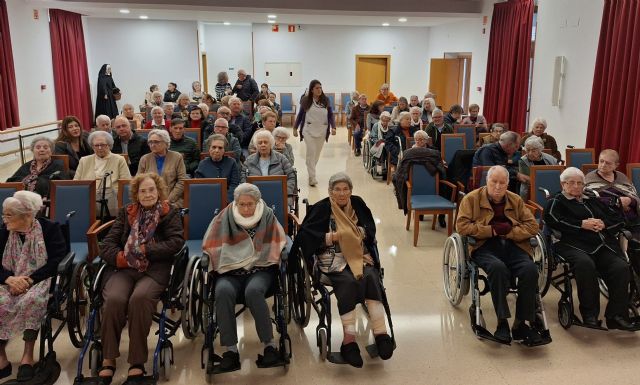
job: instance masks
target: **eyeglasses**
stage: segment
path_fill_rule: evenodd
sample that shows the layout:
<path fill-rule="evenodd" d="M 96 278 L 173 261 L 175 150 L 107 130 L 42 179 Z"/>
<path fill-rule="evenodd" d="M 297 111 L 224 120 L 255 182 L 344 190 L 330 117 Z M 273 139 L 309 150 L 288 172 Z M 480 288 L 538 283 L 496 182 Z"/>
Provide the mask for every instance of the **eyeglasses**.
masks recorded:
<path fill-rule="evenodd" d="M 289 138 L 282 136 L 276 136 L 275 139 L 278 140 L 283 140 L 285 141 Z"/>
<path fill-rule="evenodd" d="M 567 181 L 561 182 L 570 186 L 583 186 L 584 184 L 584 182 L 582 181 L 577 181 L 569 180 L 571 181 Z"/>
<path fill-rule="evenodd" d="M 110 146 L 107 144 L 93 144 L 92 147 L 95 148 L 106 148 Z"/>
<path fill-rule="evenodd" d="M 162 141 L 154 140 L 149 140 L 146 142 L 150 145 L 157 145 L 165 142 Z"/>

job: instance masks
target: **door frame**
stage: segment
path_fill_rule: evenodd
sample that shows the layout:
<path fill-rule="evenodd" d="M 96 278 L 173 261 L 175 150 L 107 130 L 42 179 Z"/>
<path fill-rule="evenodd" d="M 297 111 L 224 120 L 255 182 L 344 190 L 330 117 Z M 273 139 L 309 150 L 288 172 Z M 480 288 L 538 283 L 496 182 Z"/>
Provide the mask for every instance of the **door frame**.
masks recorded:
<path fill-rule="evenodd" d="M 361 58 L 380 59 L 386 59 L 386 66 L 385 83 L 390 84 L 390 75 L 391 59 L 391 55 L 373 55 L 355 54 L 355 70 L 354 83 L 357 81 L 357 69 L 358 63 Z M 354 85 L 354 89 L 357 89 L 357 84 Z"/>

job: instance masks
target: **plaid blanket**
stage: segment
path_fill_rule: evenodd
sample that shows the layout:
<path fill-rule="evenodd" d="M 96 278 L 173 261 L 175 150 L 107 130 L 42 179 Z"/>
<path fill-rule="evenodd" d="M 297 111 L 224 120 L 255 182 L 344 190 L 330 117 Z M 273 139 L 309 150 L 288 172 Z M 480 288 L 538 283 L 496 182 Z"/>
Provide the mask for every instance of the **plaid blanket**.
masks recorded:
<path fill-rule="evenodd" d="M 213 219 L 206 232 L 203 241 L 203 251 L 210 257 L 209 272 L 214 271 L 220 275 L 230 271 L 243 268 L 249 270 L 255 267 L 263 267 L 279 264 L 281 252 L 284 248 L 286 243 L 286 234 L 273 213 L 272 209 L 265 205 L 262 216 L 255 228 L 253 239 L 246 230 L 235 222 L 231 203 Z"/>

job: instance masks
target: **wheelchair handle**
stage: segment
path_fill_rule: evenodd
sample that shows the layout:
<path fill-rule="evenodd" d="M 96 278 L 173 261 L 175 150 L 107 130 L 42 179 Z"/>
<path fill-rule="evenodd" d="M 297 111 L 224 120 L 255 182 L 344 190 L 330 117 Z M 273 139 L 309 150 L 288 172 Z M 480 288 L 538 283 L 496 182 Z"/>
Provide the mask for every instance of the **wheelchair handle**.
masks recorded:
<path fill-rule="evenodd" d="M 69 221 L 71 217 L 75 215 L 76 213 L 75 209 L 74 211 L 70 211 L 70 212 L 66 214 L 66 220 Z"/>
<path fill-rule="evenodd" d="M 545 198 L 548 199 L 552 196 L 551 195 L 549 191 L 549 190 L 546 189 L 542 187 L 538 187 L 539 188 L 537 189 L 545 194 Z"/>

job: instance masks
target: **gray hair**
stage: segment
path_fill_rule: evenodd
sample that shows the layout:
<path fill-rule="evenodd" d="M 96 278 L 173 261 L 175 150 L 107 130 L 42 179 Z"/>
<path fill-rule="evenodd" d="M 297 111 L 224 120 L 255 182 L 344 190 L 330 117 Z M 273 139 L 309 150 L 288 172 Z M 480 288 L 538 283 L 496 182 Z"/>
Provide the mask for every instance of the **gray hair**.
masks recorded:
<path fill-rule="evenodd" d="M 175 108 L 175 103 L 171 102 L 165 102 L 162 104 L 162 108 L 172 106 L 170 107 Z"/>
<path fill-rule="evenodd" d="M 532 122 L 530 126 L 530 131 L 532 131 L 534 127 L 538 124 L 542 124 L 546 131 L 547 126 L 547 122 L 545 119 L 541 117 L 536 117 Z"/>
<path fill-rule="evenodd" d="M 200 103 L 196 106 L 199 107 L 202 111 L 203 115 L 207 115 L 209 111 L 209 106 L 204 103 Z M 206 114 L 205 112 L 206 109 Z"/>
<path fill-rule="evenodd" d="M 382 117 L 386 117 L 390 119 L 391 119 L 391 114 L 387 111 L 383 111 L 380 115 L 380 119 L 384 118 Z"/>
<path fill-rule="evenodd" d="M 506 130 L 505 125 L 502 123 L 493 123 L 491 126 L 491 131 L 493 131 L 496 129 L 494 128 L 500 127 L 504 130 L 502 131 Z"/>
<path fill-rule="evenodd" d="M 228 121 L 224 118 L 219 118 L 215 120 L 214 125 L 215 126 L 222 125 L 223 122 L 226 127 L 229 127 Z"/>
<path fill-rule="evenodd" d="M 277 136 L 286 136 L 287 139 L 291 138 L 290 137 L 288 130 L 283 127 L 277 127 L 273 130 L 272 134 L 274 137 L 275 138 Z"/>
<path fill-rule="evenodd" d="M 189 96 L 187 94 L 183 93 L 179 95 L 177 99 L 177 103 L 179 104 L 182 99 L 186 99 L 188 101 L 190 100 Z"/>
<path fill-rule="evenodd" d="M 435 108 L 432 112 L 432 114 L 431 112 L 432 117 L 436 115 L 444 115 L 443 111 L 437 108 Z"/>
<path fill-rule="evenodd" d="M 155 99 L 156 96 L 158 96 L 162 97 L 164 95 L 159 91 L 154 91 L 152 94 L 152 99 Z"/>
<path fill-rule="evenodd" d="M 423 110 L 427 102 L 428 103 L 429 103 L 431 107 L 436 108 L 435 98 L 434 100 L 432 97 L 427 97 L 425 94 L 425 98 L 422 102 L 422 106 Z"/>
<path fill-rule="evenodd" d="M 344 172 L 338 172 L 330 177 L 329 182 L 329 190 L 332 190 L 335 186 L 337 184 L 342 182 L 347 183 L 350 189 L 353 189 L 353 184 L 351 178 Z"/>
<path fill-rule="evenodd" d="M 33 219 L 39 211 L 43 204 L 42 197 L 38 194 L 34 192 L 23 190 L 14 193 L 12 197 L 9 197 L 4 200 L 2 206 L 4 214 L 9 211 L 19 216 L 31 216 Z"/>
<path fill-rule="evenodd" d="M 418 111 L 416 112 L 421 113 L 421 108 L 416 106 L 412 106 L 414 107 L 411 107 L 409 112 L 412 113 L 415 111 Z"/>
<path fill-rule="evenodd" d="M 253 184 L 249 183 L 240 183 L 235 189 L 233 194 L 234 198 L 234 202 L 238 200 L 241 195 L 247 195 L 253 198 L 257 203 L 261 198 L 261 193 L 258 187 Z"/>
<path fill-rule="evenodd" d="M 88 141 L 91 146 L 93 146 L 93 143 L 94 139 L 101 137 L 105 139 L 109 147 L 109 149 L 112 149 L 114 144 L 114 140 L 113 136 L 109 133 L 105 131 L 94 131 L 88 136 Z"/>
<path fill-rule="evenodd" d="M 273 147 L 275 143 L 275 140 L 273 134 L 269 131 L 265 129 L 256 132 L 253 140 L 256 145 L 260 139 L 266 138 L 270 141 L 270 146 Z"/>
<path fill-rule="evenodd" d="M 35 146 L 38 142 L 45 141 L 48 143 L 50 148 L 53 153 L 55 145 L 55 144 L 53 140 L 51 138 L 44 136 L 37 136 L 31 141 L 30 146 L 31 152 L 33 152 L 35 148 Z"/>
<path fill-rule="evenodd" d="M 429 137 L 429 136 L 425 131 L 421 130 L 417 130 L 413 135 L 415 139 L 421 138 L 426 139 L 430 138 Z"/>
<path fill-rule="evenodd" d="M 241 103 L 242 105 L 242 100 L 240 98 L 233 96 L 235 97 L 231 97 L 228 102 L 229 106 L 232 102 L 236 102 L 236 101 Z"/>
<path fill-rule="evenodd" d="M 585 177 L 583 172 L 579 169 L 575 167 L 567 167 L 560 175 L 560 180 L 561 182 L 565 182 L 569 180 L 570 178 L 575 177 L 579 177 L 584 182 Z"/>
<path fill-rule="evenodd" d="M 412 119 L 410 112 L 406 111 L 402 111 L 404 112 L 400 112 L 397 119 L 398 119 L 398 123 L 399 122 L 406 118 L 407 120 L 408 118 L 410 122 Z"/>
<path fill-rule="evenodd" d="M 351 94 L 351 98 L 354 99 L 358 97 L 359 97 L 359 95 L 358 91 L 352 91 Z"/>
<path fill-rule="evenodd" d="M 517 144 L 518 141 L 520 137 L 517 133 L 511 131 L 507 131 L 507 132 L 502 133 L 499 140 L 500 144 L 504 145 Z"/>
<path fill-rule="evenodd" d="M 159 110 L 160 111 L 164 114 L 164 112 L 163 107 L 158 106 L 154 106 L 151 111 L 151 114 L 155 113 L 154 112 Z"/>
<path fill-rule="evenodd" d="M 134 106 L 133 105 L 129 103 L 125 103 L 122 108 L 123 110 L 127 107 L 129 107 L 133 109 L 134 109 Z"/>
<path fill-rule="evenodd" d="M 390 87 L 388 83 L 383 83 L 380 88 L 381 89 L 389 89 Z"/>
<path fill-rule="evenodd" d="M 95 121 L 97 126 L 101 121 L 112 123 L 111 122 L 111 120 L 109 116 L 105 115 L 100 115 L 98 116 L 97 116 Z"/>
<path fill-rule="evenodd" d="M 533 135 L 526 139 L 526 140 L 524 144 L 524 147 L 527 151 L 532 150 L 540 150 L 544 149 L 544 144 L 541 138 Z"/>
<path fill-rule="evenodd" d="M 224 144 L 225 149 L 228 145 L 228 141 L 227 139 L 224 135 L 218 134 L 212 134 L 207 138 L 206 143 L 206 149 L 208 150 L 210 147 L 212 142 L 215 141 L 222 141 Z"/>
<path fill-rule="evenodd" d="M 495 165 L 495 166 L 490 167 L 487 173 L 486 180 L 490 179 L 493 174 L 497 171 L 501 172 L 505 175 L 507 179 L 509 178 L 509 174 L 507 169 L 503 166 L 499 165 Z"/>
<path fill-rule="evenodd" d="M 148 133 L 148 138 L 151 138 L 152 134 L 157 136 L 169 146 L 171 141 L 170 138 L 169 134 L 166 130 L 160 129 L 153 129 Z"/>

